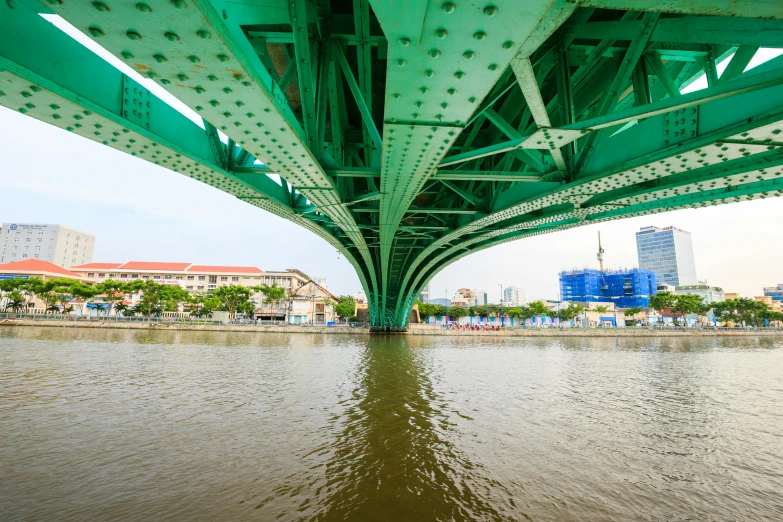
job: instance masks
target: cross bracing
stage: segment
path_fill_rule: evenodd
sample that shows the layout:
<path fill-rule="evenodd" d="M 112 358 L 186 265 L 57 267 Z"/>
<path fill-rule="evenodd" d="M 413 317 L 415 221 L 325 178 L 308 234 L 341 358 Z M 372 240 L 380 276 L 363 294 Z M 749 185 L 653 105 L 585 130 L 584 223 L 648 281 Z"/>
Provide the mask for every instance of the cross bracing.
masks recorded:
<path fill-rule="evenodd" d="M 447 265 L 476 251 L 521 238 L 613 219 L 780 195 L 783 191 L 783 58 L 746 70 L 760 47 L 783 47 L 783 4 L 773 0 L 685 0 L 678 2 L 646 0 L 424 1 L 365 0 L 163 1 L 14 0 L 0 5 L 0 104 L 203 182 L 309 229 L 329 242 L 352 263 L 369 298 L 373 325 L 403 328 L 417 291 Z M 153 80 L 204 119 L 202 129 L 43 19 L 38 13 L 59 15 L 142 75 Z M 707 88 L 686 94 L 688 85 L 706 77 Z"/>

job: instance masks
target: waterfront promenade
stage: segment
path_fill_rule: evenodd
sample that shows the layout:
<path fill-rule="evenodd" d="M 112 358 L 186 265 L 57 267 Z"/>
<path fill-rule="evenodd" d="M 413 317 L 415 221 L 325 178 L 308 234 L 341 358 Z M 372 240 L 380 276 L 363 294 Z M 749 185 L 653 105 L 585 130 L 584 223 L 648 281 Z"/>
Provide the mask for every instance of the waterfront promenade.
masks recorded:
<path fill-rule="evenodd" d="M 425 325 L 411 324 L 404 335 L 464 337 L 480 338 L 487 337 L 543 337 L 547 338 L 564 337 L 748 337 L 763 336 L 783 337 L 783 328 L 591 328 L 587 329 L 575 328 L 518 328 L 489 331 L 480 330 L 476 331 L 454 330 L 443 328 L 439 325 Z M 24 327 L 28 326 L 62 328 L 155 330 L 235 332 L 262 333 L 370 335 L 369 328 L 358 326 L 316 326 L 282 325 L 228 324 L 195 322 L 170 322 L 160 321 L 117 322 L 110 320 L 83 320 L 75 321 L 59 319 L 0 319 L 0 327 Z"/>

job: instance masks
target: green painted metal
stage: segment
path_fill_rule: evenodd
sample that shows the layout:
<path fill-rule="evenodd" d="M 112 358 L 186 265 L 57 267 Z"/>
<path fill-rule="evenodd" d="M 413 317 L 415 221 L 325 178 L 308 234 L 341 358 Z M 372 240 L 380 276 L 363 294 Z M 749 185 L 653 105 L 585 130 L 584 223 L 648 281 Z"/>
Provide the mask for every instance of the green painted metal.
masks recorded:
<path fill-rule="evenodd" d="M 473 252 L 518 239 L 592 223 L 671 210 L 783 195 L 783 58 L 744 72 L 760 47 L 783 46 L 783 4 L 777 0 L 538 0 L 530 3 L 513 0 L 411 2 L 400 0 L 267 0 L 259 2 L 218 0 L 43 0 L 0 3 L 0 104 L 203 182 L 309 229 L 329 242 L 352 263 L 370 300 L 372 326 L 403 328 L 417 292 L 442 268 Z M 151 78 L 203 118 L 202 129 L 42 19 L 37 13 L 57 13 L 143 76 Z M 685 95 L 681 91 L 704 75 L 709 88 Z M 230 138 L 227 145 L 219 140 L 218 130 Z M 723 74 L 718 73 L 721 60 L 729 60 Z"/>

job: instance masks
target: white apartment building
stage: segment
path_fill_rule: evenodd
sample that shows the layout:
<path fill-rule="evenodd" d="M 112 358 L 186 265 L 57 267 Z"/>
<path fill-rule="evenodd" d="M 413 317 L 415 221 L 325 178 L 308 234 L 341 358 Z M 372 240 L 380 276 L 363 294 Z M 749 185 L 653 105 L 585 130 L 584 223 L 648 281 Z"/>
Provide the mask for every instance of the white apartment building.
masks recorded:
<path fill-rule="evenodd" d="M 3 223 L 0 227 L 0 264 L 32 259 L 36 259 L 52 263 L 65 268 L 76 265 L 92 262 L 95 240 L 94 235 L 59 225 L 53 224 Z"/>
<path fill-rule="evenodd" d="M 526 305 L 527 301 L 525 291 L 518 286 L 510 286 L 503 289 L 503 304 L 507 306 L 512 306 L 514 307 Z"/>

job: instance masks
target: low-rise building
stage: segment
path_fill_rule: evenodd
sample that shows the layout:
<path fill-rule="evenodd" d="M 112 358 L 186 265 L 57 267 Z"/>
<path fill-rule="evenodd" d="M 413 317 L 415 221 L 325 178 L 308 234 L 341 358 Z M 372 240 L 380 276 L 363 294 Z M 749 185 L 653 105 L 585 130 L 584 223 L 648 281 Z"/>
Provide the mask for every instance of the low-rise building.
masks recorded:
<path fill-rule="evenodd" d="M 289 304 L 288 311 L 288 322 L 294 324 L 325 324 L 337 322 L 338 318 L 333 307 L 339 300 L 339 298 L 314 281 L 309 281 L 294 291 L 287 300 Z"/>
<path fill-rule="evenodd" d="M 725 300 L 725 294 L 722 288 L 714 286 L 710 286 L 705 284 L 699 284 L 695 285 L 691 285 L 675 286 L 675 295 L 680 295 L 691 294 L 700 296 L 705 304 L 721 302 Z"/>
<path fill-rule="evenodd" d="M 8 263 L 0 264 L 0 279 L 21 279 L 25 280 L 33 278 L 39 278 L 44 281 L 61 278 L 76 280 L 81 280 L 80 275 L 65 269 L 48 261 L 43 261 L 36 259 L 27 259 L 25 260 Z M 28 301 L 26 313 L 45 313 L 46 306 L 40 299 L 32 298 Z M 4 311 L 5 303 L 1 303 L 0 310 Z"/>
<path fill-rule="evenodd" d="M 740 299 L 741 297 L 739 293 L 724 293 L 724 300 L 733 300 Z"/>
<path fill-rule="evenodd" d="M 771 311 L 776 312 L 783 312 L 783 301 L 779 301 L 770 296 L 766 295 L 764 296 L 758 296 L 754 297 L 755 301 L 764 303 Z"/>
<path fill-rule="evenodd" d="M 98 283 L 109 279 L 124 282 L 142 281 L 151 280 L 161 284 L 177 285 L 192 293 L 205 293 L 223 286 L 234 285 L 253 287 L 276 284 L 285 289 L 287 294 L 291 294 L 304 285 L 309 279 L 307 275 L 298 270 L 290 270 L 265 272 L 256 267 L 237 266 L 201 265 L 183 262 L 145 262 L 131 261 L 124 263 L 92 263 L 70 267 L 69 270 L 78 274 L 88 283 Z M 261 292 L 255 292 L 251 297 L 256 305 L 256 315 L 266 320 L 286 320 L 286 301 L 269 302 Z"/>

